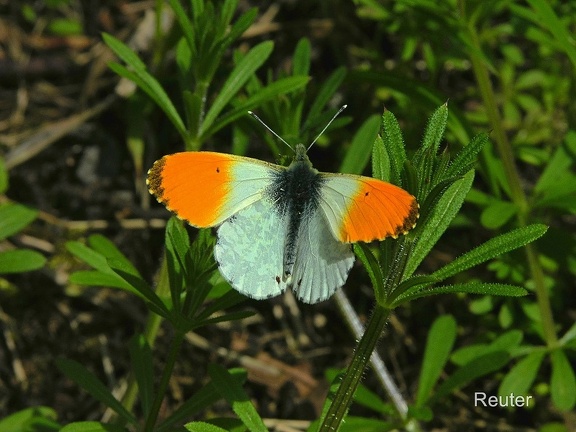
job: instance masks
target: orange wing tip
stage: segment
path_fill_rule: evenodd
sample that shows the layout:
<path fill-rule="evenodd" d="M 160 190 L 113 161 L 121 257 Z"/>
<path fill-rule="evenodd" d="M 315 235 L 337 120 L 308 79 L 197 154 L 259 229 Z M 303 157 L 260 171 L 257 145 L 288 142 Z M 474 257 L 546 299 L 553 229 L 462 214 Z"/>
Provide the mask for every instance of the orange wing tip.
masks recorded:
<path fill-rule="evenodd" d="M 182 218 L 175 209 L 170 207 L 169 199 L 165 195 L 165 191 L 163 185 L 163 174 L 167 156 L 165 156 L 154 162 L 153 166 L 148 171 L 146 181 L 149 193 L 155 197 L 158 203 L 163 204 L 167 210 L 174 214 L 180 220 L 186 221 L 186 219 Z"/>
<path fill-rule="evenodd" d="M 402 225 L 398 226 L 392 237 L 396 238 L 400 235 L 406 235 L 409 231 L 415 227 L 419 218 L 419 205 L 415 198 L 414 198 L 411 204 L 408 216 L 404 220 Z"/>
<path fill-rule="evenodd" d="M 161 201 L 164 194 L 164 189 L 162 185 L 162 173 L 166 161 L 165 156 L 155 162 L 152 167 L 148 170 L 147 175 L 146 184 L 147 184 L 149 193 L 155 196 L 159 202 L 164 202 Z"/>

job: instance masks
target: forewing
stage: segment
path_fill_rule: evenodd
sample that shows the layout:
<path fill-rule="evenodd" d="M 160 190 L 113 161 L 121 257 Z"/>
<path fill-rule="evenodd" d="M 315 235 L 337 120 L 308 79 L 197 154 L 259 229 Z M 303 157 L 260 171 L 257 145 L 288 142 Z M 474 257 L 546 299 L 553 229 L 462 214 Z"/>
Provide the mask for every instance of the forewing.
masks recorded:
<path fill-rule="evenodd" d="M 360 241 L 367 242 L 383 239 L 390 236 L 395 237 L 406 232 L 415 226 L 418 216 L 418 205 L 415 198 L 404 190 L 392 184 L 368 177 L 339 174 L 322 174 L 324 180 L 320 196 L 320 206 L 327 220 L 333 235 L 342 242 L 352 243 Z"/>
<path fill-rule="evenodd" d="M 150 192 L 162 203 L 179 217 L 196 227 L 210 227 L 218 225 L 240 210 L 261 199 L 275 172 L 285 168 L 249 158 L 214 152 L 183 152 L 165 156 L 157 161 L 148 172 L 147 184 Z"/>

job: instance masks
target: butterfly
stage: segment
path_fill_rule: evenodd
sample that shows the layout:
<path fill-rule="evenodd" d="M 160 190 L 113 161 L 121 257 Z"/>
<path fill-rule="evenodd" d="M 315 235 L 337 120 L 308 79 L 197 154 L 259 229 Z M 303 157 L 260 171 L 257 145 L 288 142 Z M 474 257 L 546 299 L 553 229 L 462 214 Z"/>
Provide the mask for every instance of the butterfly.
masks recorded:
<path fill-rule="evenodd" d="M 399 187 L 377 179 L 356 175 L 320 172 L 313 168 L 304 145 L 297 144 L 293 161 L 288 167 L 277 165 L 246 157 L 214 152 L 184 152 L 167 155 L 156 161 L 148 172 L 147 183 L 150 193 L 181 219 L 198 228 L 217 227 L 217 242 L 214 249 L 214 255 L 221 273 L 234 289 L 251 298 L 263 299 L 279 295 L 290 286 L 301 301 L 308 303 L 316 303 L 327 299 L 345 283 L 355 259 L 350 243 L 378 240 L 403 234 L 415 226 L 418 216 L 418 204 L 414 196 Z"/>

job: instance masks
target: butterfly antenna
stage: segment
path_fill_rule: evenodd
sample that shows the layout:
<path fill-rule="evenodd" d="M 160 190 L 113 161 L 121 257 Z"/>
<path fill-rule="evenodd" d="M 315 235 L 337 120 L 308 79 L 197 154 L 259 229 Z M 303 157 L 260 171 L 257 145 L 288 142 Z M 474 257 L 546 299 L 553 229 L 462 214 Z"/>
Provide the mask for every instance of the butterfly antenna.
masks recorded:
<path fill-rule="evenodd" d="M 308 150 L 312 147 L 315 142 L 319 139 L 328 128 L 331 124 L 342 111 L 347 108 L 346 104 L 341 107 L 327 124 L 312 142 L 307 149 Z"/>
<path fill-rule="evenodd" d="M 248 111 L 249 114 L 257 120 L 271 133 L 293 151 L 295 151 L 291 145 L 289 144 L 280 136 L 273 130 L 262 120 L 253 112 L 252 111 Z"/>

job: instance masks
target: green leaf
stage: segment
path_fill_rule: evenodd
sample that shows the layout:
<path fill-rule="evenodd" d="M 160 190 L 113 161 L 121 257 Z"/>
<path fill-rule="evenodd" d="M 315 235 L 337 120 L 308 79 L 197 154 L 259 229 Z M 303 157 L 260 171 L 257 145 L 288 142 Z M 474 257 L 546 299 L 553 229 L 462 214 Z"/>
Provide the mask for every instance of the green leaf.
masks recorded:
<path fill-rule="evenodd" d="M 112 394 L 100 380 L 99 380 L 81 364 L 75 361 L 67 359 L 57 359 L 56 364 L 60 371 L 79 385 L 90 394 L 94 398 L 110 408 L 115 412 L 126 422 L 136 425 L 136 418 L 129 412 L 123 406 Z"/>
<path fill-rule="evenodd" d="M 373 84 L 379 87 L 387 87 L 404 95 L 410 100 L 413 106 L 417 106 L 421 109 L 427 109 L 432 110 L 445 103 L 446 99 L 446 94 L 436 89 L 430 85 L 423 84 L 421 80 L 408 77 L 405 73 L 388 71 L 385 73 L 371 69 L 369 70 L 359 70 L 350 72 L 346 82 L 350 85 L 362 85 Z M 451 106 L 450 113 L 447 124 L 450 131 L 455 135 L 459 142 L 465 143 L 469 141 L 469 123 L 464 114 L 460 111 L 455 106 Z"/>
<path fill-rule="evenodd" d="M 298 42 L 294 53 L 292 61 L 293 65 L 292 68 L 292 72 L 294 76 L 308 76 L 310 68 L 311 46 L 309 40 L 305 38 L 301 38 Z"/>
<path fill-rule="evenodd" d="M 238 312 L 233 312 L 212 317 L 205 320 L 199 323 L 195 322 L 191 329 L 191 330 L 201 326 L 211 325 L 223 322 L 232 321 L 238 321 L 254 316 L 256 312 L 246 311 L 236 311 Z"/>
<path fill-rule="evenodd" d="M 203 422 L 197 421 L 199 422 L 192 422 L 185 425 L 185 427 L 188 431 L 193 432 L 226 432 L 227 430 L 211 424 L 209 423 Z"/>
<path fill-rule="evenodd" d="M 71 274 L 69 278 L 70 283 L 89 286 L 102 286 L 122 289 L 134 294 L 139 295 L 139 293 L 125 281 L 116 274 L 110 274 L 101 272 L 97 270 L 92 270 L 88 271 L 77 271 Z"/>
<path fill-rule="evenodd" d="M 412 276 L 405 280 L 401 282 L 398 286 L 391 294 L 388 300 L 391 304 L 396 299 L 402 296 L 406 291 L 415 292 L 426 287 L 428 287 L 439 281 L 429 275 L 418 275 L 416 276 Z"/>
<path fill-rule="evenodd" d="M 60 18 L 52 18 L 48 23 L 47 30 L 51 33 L 55 35 L 63 37 L 77 35 L 82 35 L 83 31 L 82 25 L 79 21 L 74 19 Z"/>
<path fill-rule="evenodd" d="M 250 431 L 257 432 L 266 432 L 267 429 L 252 403 L 242 387 L 235 382 L 229 372 L 221 366 L 214 364 L 210 364 L 208 368 L 208 372 L 216 389 L 227 401 L 232 407 L 234 411 Z"/>
<path fill-rule="evenodd" d="M 390 177 L 391 175 L 391 168 L 390 158 L 388 153 L 384 146 L 384 142 L 379 134 L 375 139 L 372 151 L 372 177 L 385 181 L 391 181 Z"/>
<path fill-rule="evenodd" d="M 151 288 L 141 277 L 139 274 L 135 274 L 130 266 L 125 266 L 122 261 L 108 260 L 108 264 L 113 271 L 115 273 L 127 282 L 139 295 L 142 298 L 149 302 L 149 306 L 154 307 L 154 312 L 166 318 L 171 315 L 166 306 L 158 296 Z"/>
<path fill-rule="evenodd" d="M 507 353 L 502 351 L 488 354 L 475 359 L 457 370 L 442 383 L 430 400 L 431 404 L 441 399 L 454 391 L 463 387 L 477 378 L 488 374 L 498 370 L 507 364 L 509 357 Z"/>
<path fill-rule="evenodd" d="M 212 125 L 220 113 L 230 101 L 267 59 L 271 53 L 273 48 L 273 42 L 267 41 L 259 44 L 252 48 L 240 61 L 234 69 L 224 84 L 206 115 L 201 126 L 201 135 L 204 135 L 206 130 Z"/>
<path fill-rule="evenodd" d="M 118 64 L 114 63 L 108 65 L 116 73 L 133 81 L 148 94 L 151 98 L 166 114 L 183 138 L 187 137 L 187 131 L 181 118 L 168 96 L 159 83 L 151 74 L 147 72 L 146 66 L 133 51 L 119 40 L 109 34 L 103 33 L 103 38 L 105 42 L 114 52 L 119 57 L 128 65 L 132 68 L 132 71 Z"/>
<path fill-rule="evenodd" d="M 367 244 L 361 243 L 356 243 L 353 247 L 354 252 L 363 264 L 370 278 L 373 288 L 374 286 L 376 300 L 381 305 L 385 297 L 384 286 L 384 278 L 380 267 L 377 260 Z"/>
<path fill-rule="evenodd" d="M 70 241 L 66 243 L 66 249 L 75 256 L 97 270 L 98 271 L 82 271 L 74 272 L 70 277 L 70 282 L 86 285 L 114 287 L 125 290 L 141 297 L 141 294 L 122 278 L 115 273 L 110 267 L 106 256 L 96 251 L 77 241 Z M 128 267 L 133 272 L 134 270 L 130 263 Z M 124 260 L 119 260 L 119 262 L 124 262 Z"/>
<path fill-rule="evenodd" d="M 523 332 L 516 330 L 511 330 L 499 336 L 489 344 L 480 344 L 469 345 L 454 351 L 451 357 L 451 361 L 455 364 L 461 366 L 471 361 L 475 358 L 497 351 L 505 351 L 512 355 L 512 352 L 518 348 L 523 338 Z"/>
<path fill-rule="evenodd" d="M 195 51 L 196 44 L 194 28 L 192 23 L 188 17 L 184 9 L 181 4 L 178 0 L 169 0 L 169 3 L 174 12 L 180 26 L 183 34 L 187 42 L 189 48 L 191 52 Z"/>
<path fill-rule="evenodd" d="M 4 158 L 0 156 L 0 194 L 5 194 L 9 186 L 9 177 L 8 170 L 7 170 Z"/>
<path fill-rule="evenodd" d="M 340 167 L 339 171 L 343 173 L 353 174 L 357 174 L 361 175 L 369 161 L 372 150 L 373 144 L 377 136 L 380 124 L 380 118 L 374 114 L 368 118 L 362 125 L 354 136 L 352 142 Z"/>
<path fill-rule="evenodd" d="M 390 307 L 396 307 L 402 304 L 415 299 L 432 295 L 455 293 L 462 293 L 497 296 L 508 296 L 515 297 L 527 295 L 528 291 L 521 287 L 512 285 L 494 283 L 471 282 L 459 284 L 438 286 L 427 288 L 421 288 L 417 286 L 408 290 L 403 294 L 397 297 Z"/>
<path fill-rule="evenodd" d="M 83 244 L 78 241 L 70 241 L 66 243 L 66 249 L 75 256 L 89 265 L 103 273 L 112 274 L 111 270 L 107 262 L 106 257 Z"/>
<path fill-rule="evenodd" d="M 545 225 L 539 224 L 533 224 L 526 227 L 519 228 L 491 239 L 479 246 L 460 256 L 445 266 L 439 269 L 430 275 L 438 281 L 444 280 L 459 273 L 525 245 L 541 237 L 548 229 Z"/>
<path fill-rule="evenodd" d="M 120 262 L 124 268 L 129 269 L 132 274 L 140 276 L 139 272 L 125 255 L 118 249 L 114 243 L 104 236 L 99 234 L 93 234 L 88 237 L 88 244 L 93 250 L 103 255 L 107 259 L 114 260 Z"/>
<path fill-rule="evenodd" d="M 559 208 L 574 212 L 576 208 L 576 177 L 573 172 L 574 159 L 572 155 L 576 153 L 576 131 L 569 131 L 566 135 L 565 142 L 558 148 L 550 159 L 538 181 L 534 189 L 535 195 L 535 207 L 541 207 L 546 206 Z"/>
<path fill-rule="evenodd" d="M 563 350 L 557 349 L 551 353 L 552 374 L 550 383 L 552 400 L 555 406 L 561 411 L 569 411 L 573 409 L 576 404 L 576 379 L 573 368 Z"/>
<path fill-rule="evenodd" d="M 424 405 L 428 399 L 431 393 L 433 388 L 446 364 L 455 341 L 456 335 L 456 320 L 450 315 L 445 315 L 436 319 L 429 331 L 419 380 L 418 391 L 416 399 L 416 404 L 419 408 Z"/>
<path fill-rule="evenodd" d="M 473 169 L 478 157 L 478 155 L 489 139 L 488 135 L 482 132 L 481 134 L 474 136 L 470 142 L 465 146 L 462 149 L 454 158 L 447 170 L 443 178 L 443 179 L 461 176 Z"/>
<path fill-rule="evenodd" d="M 211 381 L 199 390 L 189 399 L 185 402 L 155 429 L 158 432 L 165 432 L 172 431 L 175 425 L 180 425 L 189 418 L 212 406 L 216 402 L 223 398 L 217 390 L 213 382 Z M 228 371 L 231 376 L 231 382 L 233 386 L 241 386 L 246 380 L 247 375 L 245 370 L 237 368 Z"/>
<path fill-rule="evenodd" d="M 571 341 L 575 339 L 576 339 L 576 323 L 574 323 L 570 328 L 560 339 L 560 344 L 563 345 L 567 344 Z"/>
<path fill-rule="evenodd" d="M 513 393 L 517 395 L 527 395 L 535 380 L 537 375 L 537 373 L 546 354 L 544 350 L 539 350 L 531 353 L 515 365 L 504 377 L 499 387 L 498 394 L 501 396 L 505 396 Z"/>
<path fill-rule="evenodd" d="M 425 131 L 421 148 L 422 150 L 431 149 L 431 154 L 435 155 L 439 149 L 440 143 L 444 135 L 448 117 L 448 108 L 447 103 L 444 103 L 431 115 Z"/>
<path fill-rule="evenodd" d="M 342 432 L 382 432 L 398 430 L 397 425 L 393 422 L 363 417 L 353 416 L 347 415 L 345 420 L 337 431 Z M 308 429 L 312 431 L 316 429 Z"/>
<path fill-rule="evenodd" d="M 0 205 L 0 241 L 21 231 L 37 217 L 38 211 L 30 208 L 26 206 L 14 203 L 5 203 Z"/>
<path fill-rule="evenodd" d="M 412 275 L 418 266 L 427 255 L 447 228 L 458 212 L 467 194 L 471 187 L 474 177 L 473 171 L 469 171 L 466 175 L 449 186 L 433 208 L 427 218 L 418 224 L 413 234 L 418 240 L 412 251 L 408 259 L 404 273 L 406 277 Z"/>
<path fill-rule="evenodd" d="M 550 4 L 547 0 L 528 0 L 528 2 L 535 11 L 538 18 L 534 23 L 541 26 L 549 31 L 557 41 L 559 47 L 563 49 L 572 63 L 574 69 L 576 66 L 576 49 L 574 46 L 574 41 L 573 36 L 564 23 L 556 13 Z"/>
<path fill-rule="evenodd" d="M 514 203 L 505 201 L 493 200 L 482 212 L 480 218 L 481 224 L 485 227 L 493 230 L 501 227 L 507 223 L 513 216 L 517 214 L 518 208 Z"/>
<path fill-rule="evenodd" d="M 380 133 L 384 149 L 388 154 L 388 160 L 390 164 L 390 176 L 389 181 L 394 184 L 401 186 L 401 176 L 403 165 L 407 158 L 406 156 L 405 147 L 401 130 L 397 120 L 392 112 L 385 110 L 382 116 L 382 121 Z"/>
<path fill-rule="evenodd" d="M 254 7 L 247 11 L 237 19 L 229 30 L 222 43 L 225 46 L 229 45 L 236 40 L 251 26 L 255 19 L 258 14 L 258 9 Z M 233 9 L 236 10 L 236 8 Z"/>
<path fill-rule="evenodd" d="M 188 278 L 186 277 L 188 270 L 192 271 L 192 267 L 188 254 L 190 242 L 186 229 L 184 227 L 183 222 L 175 217 L 171 217 L 167 223 L 165 239 L 166 260 L 170 284 L 169 284 L 172 302 L 176 310 L 180 310 L 180 299 L 185 282 Z"/>
<path fill-rule="evenodd" d="M 21 432 L 40 431 L 44 432 L 55 431 L 60 431 L 61 427 L 56 421 L 58 416 L 55 410 L 49 407 L 41 406 L 36 406 L 34 407 L 26 408 L 0 419 L 0 431 Z"/>
<path fill-rule="evenodd" d="M 228 124 L 246 115 L 248 111 L 266 102 L 277 98 L 282 95 L 296 91 L 306 86 L 309 81 L 309 77 L 287 77 L 276 81 L 268 85 L 255 93 L 243 102 L 224 114 L 214 121 L 212 125 L 204 131 L 204 136 L 210 136 Z"/>
<path fill-rule="evenodd" d="M 330 74 L 330 75 L 322 84 L 310 107 L 305 121 L 302 128 L 306 130 L 312 128 L 318 121 L 324 108 L 328 103 L 340 86 L 346 76 L 346 70 L 344 67 L 340 67 Z"/>
<path fill-rule="evenodd" d="M 21 273 L 36 270 L 43 267 L 47 259 L 41 254 L 35 251 L 23 249 L 18 250 L 11 250 L 0 252 L 0 274 L 13 273 Z"/>
<path fill-rule="evenodd" d="M 145 338 L 142 334 L 136 334 L 130 339 L 129 346 L 132 370 L 138 385 L 138 393 L 141 404 L 144 417 L 147 417 L 154 397 L 154 374 L 152 356 L 151 350 Z"/>
<path fill-rule="evenodd" d="M 59 432 L 124 432 L 127 430 L 123 427 L 111 424 L 106 424 L 94 421 L 83 421 L 69 424 L 63 427 Z"/>
<path fill-rule="evenodd" d="M 215 299 L 208 304 L 204 310 L 196 316 L 196 320 L 204 320 L 206 319 L 215 313 L 232 307 L 246 300 L 246 297 L 235 290 L 230 290 L 221 296 Z M 251 316 L 254 313 L 250 312 Z"/>

